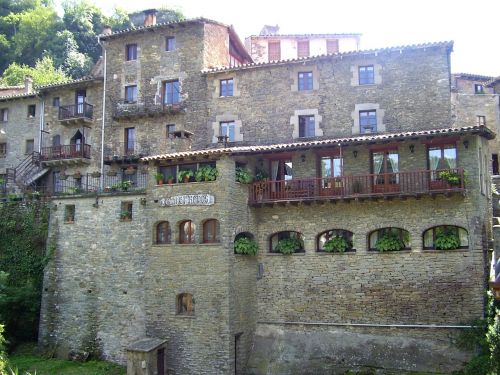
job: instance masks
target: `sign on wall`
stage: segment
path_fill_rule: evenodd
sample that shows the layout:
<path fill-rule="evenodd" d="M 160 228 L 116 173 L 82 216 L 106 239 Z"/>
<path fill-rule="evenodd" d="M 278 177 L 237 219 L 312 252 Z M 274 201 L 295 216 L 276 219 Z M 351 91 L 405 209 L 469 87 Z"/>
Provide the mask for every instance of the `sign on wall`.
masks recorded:
<path fill-rule="evenodd" d="M 215 204 L 215 199 L 214 195 L 208 194 L 194 194 L 192 195 L 181 195 L 170 197 L 160 199 L 159 202 L 160 206 L 164 207 L 175 206 L 206 206 Z"/>

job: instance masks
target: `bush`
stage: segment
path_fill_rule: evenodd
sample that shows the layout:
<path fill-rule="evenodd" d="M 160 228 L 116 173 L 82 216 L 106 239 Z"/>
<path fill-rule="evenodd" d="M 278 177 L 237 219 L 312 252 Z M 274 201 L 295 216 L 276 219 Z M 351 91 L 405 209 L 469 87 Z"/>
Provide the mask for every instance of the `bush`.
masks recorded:
<path fill-rule="evenodd" d="M 404 243 L 397 233 L 387 232 L 375 242 L 375 248 L 381 252 L 388 251 L 399 251 L 405 247 Z"/>
<path fill-rule="evenodd" d="M 297 251 L 302 249 L 302 244 L 300 240 L 296 238 L 287 238 L 279 240 L 277 246 L 275 247 L 275 251 L 279 252 L 285 255 L 288 255 L 296 252 Z"/>
<path fill-rule="evenodd" d="M 458 236 L 455 232 L 450 230 L 446 230 L 441 232 L 436 235 L 435 244 L 436 249 L 443 250 L 451 250 L 456 249 L 461 246 L 460 245 L 460 240 Z"/>
<path fill-rule="evenodd" d="M 236 181 L 244 184 L 248 184 L 252 182 L 253 180 L 251 173 L 246 169 L 245 168 L 237 167 L 236 170 Z"/>
<path fill-rule="evenodd" d="M 255 256 L 258 252 L 259 250 L 258 245 L 255 240 L 247 237 L 241 237 L 237 239 L 236 239 L 234 243 L 234 247 L 235 253 L 240 254 Z"/>
<path fill-rule="evenodd" d="M 348 241 L 343 237 L 339 236 L 335 236 L 335 237 L 325 242 L 324 247 L 324 251 L 329 252 L 344 252 L 350 248 L 350 245 Z"/>

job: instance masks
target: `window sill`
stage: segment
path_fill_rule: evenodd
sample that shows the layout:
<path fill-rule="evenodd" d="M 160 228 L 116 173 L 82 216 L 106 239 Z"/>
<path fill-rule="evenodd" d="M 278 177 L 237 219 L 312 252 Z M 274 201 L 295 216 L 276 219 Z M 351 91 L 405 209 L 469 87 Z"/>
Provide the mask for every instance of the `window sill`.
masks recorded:
<path fill-rule="evenodd" d="M 74 221 L 64 221 L 64 224 L 74 224 Z"/>
<path fill-rule="evenodd" d="M 133 220 L 131 219 L 121 219 L 118 221 L 123 222 L 130 222 Z"/>
<path fill-rule="evenodd" d="M 316 254 L 321 256 L 326 255 L 354 255 L 356 254 L 356 250 L 350 250 L 352 251 L 338 252 L 332 252 L 320 251 L 316 251 Z"/>
<path fill-rule="evenodd" d="M 358 83 L 357 87 L 371 87 L 379 85 L 375 83 L 365 84 L 360 84 Z"/>
<path fill-rule="evenodd" d="M 406 253 L 404 254 L 412 253 L 412 250 L 410 249 L 404 249 L 406 250 L 388 251 L 369 250 L 366 252 L 369 254 L 397 254 Z"/>
<path fill-rule="evenodd" d="M 203 243 L 199 243 L 199 245 L 206 246 L 218 246 L 222 243 L 218 242 L 205 242 Z"/>
<path fill-rule="evenodd" d="M 177 314 L 175 314 L 176 319 L 177 318 L 190 319 L 194 319 L 197 317 L 193 315 Z"/>
<path fill-rule="evenodd" d="M 422 253 L 448 253 L 452 252 L 457 253 L 469 252 L 470 249 L 468 248 L 461 248 L 457 249 L 444 250 L 432 249 L 424 249 L 423 248 Z"/>
<path fill-rule="evenodd" d="M 267 256 L 283 256 L 287 257 L 288 256 L 304 256 L 307 254 L 304 252 L 295 253 L 291 254 L 287 254 L 275 253 L 268 253 L 270 252 L 264 254 Z"/>
<path fill-rule="evenodd" d="M 234 96 L 236 95 L 232 95 L 230 96 L 219 96 L 219 99 L 232 98 L 236 97 Z"/>

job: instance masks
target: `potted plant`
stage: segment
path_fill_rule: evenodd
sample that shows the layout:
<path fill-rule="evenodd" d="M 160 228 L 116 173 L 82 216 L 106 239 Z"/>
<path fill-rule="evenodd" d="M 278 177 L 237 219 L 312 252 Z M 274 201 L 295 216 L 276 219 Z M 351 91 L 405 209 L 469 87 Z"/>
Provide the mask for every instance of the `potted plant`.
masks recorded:
<path fill-rule="evenodd" d="M 377 240 L 375 244 L 375 248 L 380 252 L 391 251 L 397 251 L 402 250 L 405 246 L 405 244 L 398 234 L 391 232 L 387 232 Z"/>
<path fill-rule="evenodd" d="M 81 178 L 81 173 L 78 169 L 73 175 L 73 178 Z"/>
<path fill-rule="evenodd" d="M 302 244 L 300 240 L 296 238 L 286 238 L 279 240 L 277 246 L 275 247 L 275 251 L 279 252 L 285 255 L 289 255 L 294 253 L 297 251 L 302 249 Z"/>
<path fill-rule="evenodd" d="M 59 175 L 59 179 L 61 180 L 65 180 L 69 177 L 68 176 L 65 172 L 66 171 L 61 171 Z"/>
<path fill-rule="evenodd" d="M 449 170 L 443 170 L 445 171 L 440 171 L 438 174 L 439 179 L 440 179 L 446 182 L 450 185 L 455 186 L 460 185 L 461 181 L 461 175 L 456 172 Z"/>
<path fill-rule="evenodd" d="M 167 183 L 169 184 L 173 184 L 175 179 L 174 180 L 174 176 L 170 175 L 169 177 L 168 175 Z"/>
<path fill-rule="evenodd" d="M 344 237 L 340 236 L 335 236 L 335 237 L 325 242 L 324 246 L 323 247 L 324 251 L 329 252 L 338 252 L 342 253 L 346 251 L 350 248 L 350 244 L 349 243 Z"/>
<path fill-rule="evenodd" d="M 191 170 L 180 170 L 178 174 L 178 181 L 181 182 L 187 183 L 192 176 L 193 178 L 193 171 Z"/>
<path fill-rule="evenodd" d="M 457 233 L 451 230 L 444 230 L 436 234 L 435 243 L 435 248 L 438 250 L 452 250 L 456 249 L 460 247 L 460 239 Z"/>
<path fill-rule="evenodd" d="M 124 173 L 127 175 L 131 175 L 135 174 L 136 170 L 133 166 L 129 166 L 125 171 Z"/>
<path fill-rule="evenodd" d="M 164 180 L 164 175 L 160 172 L 156 172 L 155 174 L 154 172 L 154 177 L 158 185 L 162 185 Z"/>
<path fill-rule="evenodd" d="M 237 167 L 236 170 L 236 181 L 240 183 L 247 184 L 251 183 L 253 180 L 251 173 L 245 168 Z"/>
<path fill-rule="evenodd" d="M 128 189 L 132 186 L 133 182 L 129 180 L 125 180 L 127 181 L 122 181 L 120 184 L 120 188 L 124 191 L 128 191 Z"/>
<path fill-rule="evenodd" d="M 109 171 L 108 169 L 107 175 L 110 176 L 115 176 L 117 175 L 117 171 L 112 169 L 110 169 Z"/>
<path fill-rule="evenodd" d="M 258 245 L 254 239 L 246 237 L 241 237 L 237 239 L 236 239 L 234 243 L 234 250 L 236 254 L 238 254 L 254 256 L 258 253 L 259 249 Z"/>
<path fill-rule="evenodd" d="M 91 177 L 95 178 L 99 178 L 101 175 L 100 171 L 94 171 L 91 173 Z"/>
<path fill-rule="evenodd" d="M 202 167 L 198 169 L 195 173 L 195 179 L 197 182 L 208 181 L 215 181 L 218 174 L 218 172 L 216 168 L 211 166 L 202 166 Z"/>
<path fill-rule="evenodd" d="M 129 211 L 122 211 L 120 214 L 120 220 L 123 221 L 130 221 L 131 219 L 131 215 Z"/>

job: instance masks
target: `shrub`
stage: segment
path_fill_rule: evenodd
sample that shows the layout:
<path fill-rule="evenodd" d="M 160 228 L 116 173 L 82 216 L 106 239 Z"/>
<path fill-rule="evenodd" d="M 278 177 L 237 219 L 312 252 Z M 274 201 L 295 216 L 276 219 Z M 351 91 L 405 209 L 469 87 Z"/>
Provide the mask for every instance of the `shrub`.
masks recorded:
<path fill-rule="evenodd" d="M 329 252 L 344 252 L 351 247 L 349 243 L 344 237 L 340 236 L 335 236 L 335 237 L 325 242 L 324 247 L 324 251 Z"/>
<path fill-rule="evenodd" d="M 237 167 L 236 170 L 236 181 L 244 184 L 248 184 L 252 182 L 253 180 L 253 178 L 251 174 L 247 169 L 239 167 Z"/>
<path fill-rule="evenodd" d="M 460 175 L 458 173 L 451 171 L 442 171 L 438 173 L 439 178 L 445 181 L 451 185 L 460 185 L 461 179 Z"/>
<path fill-rule="evenodd" d="M 378 239 L 375 244 L 375 248 L 379 251 L 383 252 L 386 251 L 398 251 L 404 248 L 405 244 L 398 234 L 390 232 L 386 232 L 383 236 Z"/>
<path fill-rule="evenodd" d="M 278 243 L 275 249 L 275 251 L 279 252 L 285 255 L 288 255 L 296 252 L 297 251 L 302 249 L 302 244 L 300 240 L 296 238 L 286 238 L 278 241 Z"/>
<path fill-rule="evenodd" d="M 234 243 L 234 247 L 235 253 L 240 254 L 255 256 L 258 252 L 259 250 L 258 245 L 255 240 L 247 237 L 241 237 L 237 239 L 236 239 Z"/>
<path fill-rule="evenodd" d="M 436 249 L 443 250 L 451 250 L 456 249 L 460 247 L 460 240 L 458 236 L 454 231 L 450 230 L 445 230 L 436 234 L 435 245 Z"/>

